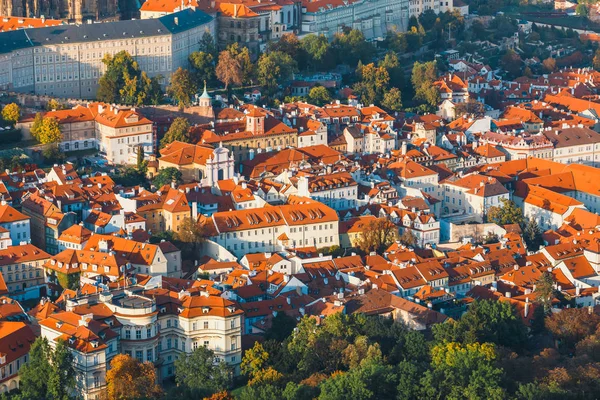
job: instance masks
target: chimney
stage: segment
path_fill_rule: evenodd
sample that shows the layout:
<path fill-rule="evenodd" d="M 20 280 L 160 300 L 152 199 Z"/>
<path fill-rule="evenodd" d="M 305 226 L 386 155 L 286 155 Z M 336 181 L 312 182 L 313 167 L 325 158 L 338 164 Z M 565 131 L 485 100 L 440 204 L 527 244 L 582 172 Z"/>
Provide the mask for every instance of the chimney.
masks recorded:
<path fill-rule="evenodd" d="M 178 21 L 178 17 L 174 17 L 174 21 L 175 25 L 178 25 L 179 19 Z"/>
<path fill-rule="evenodd" d="M 505 297 L 507 298 L 511 298 L 511 292 L 507 292 L 509 291 L 505 292 Z"/>
<path fill-rule="evenodd" d="M 524 317 L 527 317 L 529 313 L 530 307 L 529 299 L 527 296 L 524 309 Z"/>

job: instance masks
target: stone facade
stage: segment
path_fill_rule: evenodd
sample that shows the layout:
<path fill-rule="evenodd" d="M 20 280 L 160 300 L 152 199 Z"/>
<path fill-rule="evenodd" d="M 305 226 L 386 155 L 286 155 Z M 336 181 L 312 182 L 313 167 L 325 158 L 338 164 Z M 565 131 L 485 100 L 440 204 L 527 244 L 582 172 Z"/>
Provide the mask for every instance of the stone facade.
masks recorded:
<path fill-rule="evenodd" d="M 120 21 L 100 24 L 66 25 L 59 27 L 28 29 L 0 33 L 0 40 L 8 42 L 0 51 L 0 84 L 0 88 L 22 92 L 30 92 L 64 98 L 68 97 L 90 99 L 95 98 L 99 78 L 106 71 L 102 60 L 107 53 L 113 55 L 123 50 L 128 51 L 150 77 L 161 75 L 165 78 L 161 83 L 166 85 L 171 74 L 180 67 L 188 67 L 188 56 L 197 49 L 197 45 L 205 32 L 215 34 L 215 20 L 201 11 L 186 10 L 153 20 Z"/>
<path fill-rule="evenodd" d="M 119 20 L 119 11 L 118 0 L 99 0 L 95 1 L 83 0 L 0 0 L 0 15 L 22 17 L 39 17 L 43 16 L 66 20 L 67 21 L 81 23 L 88 20 Z"/>

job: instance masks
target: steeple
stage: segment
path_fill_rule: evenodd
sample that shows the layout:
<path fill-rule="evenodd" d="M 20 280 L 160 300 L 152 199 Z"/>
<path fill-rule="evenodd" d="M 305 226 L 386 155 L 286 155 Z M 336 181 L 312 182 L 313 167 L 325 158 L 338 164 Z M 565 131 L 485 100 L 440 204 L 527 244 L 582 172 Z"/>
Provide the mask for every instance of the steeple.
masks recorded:
<path fill-rule="evenodd" d="M 201 108 L 200 115 L 213 119 L 215 115 L 214 116 L 214 111 L 212 107 L 212 100 L 211 96 L 207 93 L 206 81 L 204 81 L 204 90 L 202 94 L 198 100 L 198 104 Z"/>

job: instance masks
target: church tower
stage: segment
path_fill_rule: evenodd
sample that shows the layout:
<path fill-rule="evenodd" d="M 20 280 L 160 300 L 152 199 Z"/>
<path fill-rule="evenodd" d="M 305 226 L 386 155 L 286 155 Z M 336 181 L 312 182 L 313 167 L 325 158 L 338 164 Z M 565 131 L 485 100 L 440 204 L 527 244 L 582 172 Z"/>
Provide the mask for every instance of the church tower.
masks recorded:
<path fill-rule="evenodd" d="M 212 97 L 208 94 L 206 86 L 206 81 L 204 81 L 204 90 L 202 94 L 199 98 L 199 109 L 200 107 L 199 113 L 201 116 L 213 119 L 215 118 L 214 111 L 212 105 Z"/>
<path fill-rule="evenodd" d="M 246 116 L 246 130 L 253 133 L 253 134 L 260 135 L 264 134 L 264 124 L 265 116 L 257 107 L 253 107 Z"/>

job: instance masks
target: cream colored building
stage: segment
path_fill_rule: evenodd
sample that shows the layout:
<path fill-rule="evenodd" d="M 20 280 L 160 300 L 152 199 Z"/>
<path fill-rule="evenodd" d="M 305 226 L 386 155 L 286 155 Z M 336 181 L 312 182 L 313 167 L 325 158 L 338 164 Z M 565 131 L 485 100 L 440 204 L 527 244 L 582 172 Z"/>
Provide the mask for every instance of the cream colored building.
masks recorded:
<path fill-rule="evenodd" d="M 188 67 L 188 56 L 198 49 L 198 44 L 205 32 L 215 34 L 215 19 L 204 12 L 191 9 L 187 9 L 156 19 L 122 21 L 20 30 L 0 33 L 0 41 L 7 43 L 0 51 L 0 87 L 13 90 L 66 98 L 70 97 L 91 99 L 95 97 L 99 79 L 106 70 L 102 60 L 106 54 L 113 55 L 123 50 L 129 52 L 135 59 L 142 70 L 147 72 L 150 77 L 161 75 L 165 78 L 161 83 L 166 85 L 171 74 L 179 67 Z"/>

